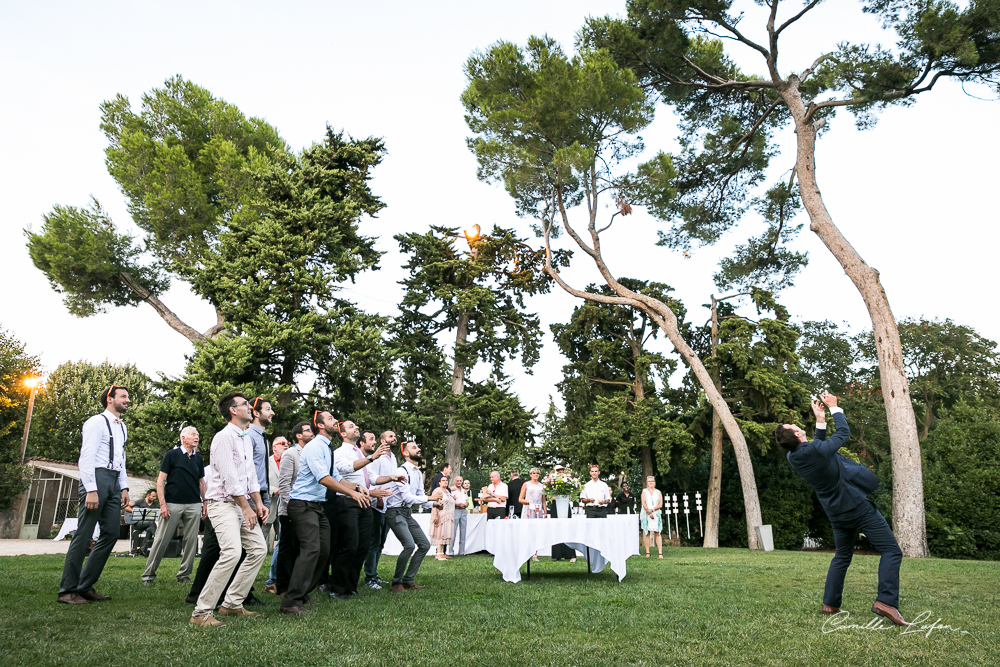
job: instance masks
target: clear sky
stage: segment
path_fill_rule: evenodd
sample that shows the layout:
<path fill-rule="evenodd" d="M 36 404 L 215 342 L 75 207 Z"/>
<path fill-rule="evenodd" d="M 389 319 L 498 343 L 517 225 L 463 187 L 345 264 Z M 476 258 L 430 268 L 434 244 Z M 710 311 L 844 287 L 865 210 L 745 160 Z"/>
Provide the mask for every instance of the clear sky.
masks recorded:
<path fill-rule="evenodd" d="M 22 231 L 57 204 L 85 206 L 94 195 L 122 229 L 132 229 L 119 191 L 103 166 L 105 140 L 99 130 L 99 103 L 121 93 L 137 105 L 141 94 L 178 73 L 275 127 L 296 150 L 322 138 L 327 123 L 356 137 L 384 136 L 389 156 L 374 173 L 373 189 L 388 205 L 377 219 L 364 222 L 364 233 L 381 237 L 382 270 L 364 275 L 346 294 L 367 309 L 392 315 L 400 295 L 401 259 L 392 234 L 426 230 L 430 224 L 516 227 L 528 235 L 528 222 L 515 217 L 511 200 L 501 188 L 477 182 L 459 96 L 465 85 L 462 67 L 469 54 L 501 39 L 523 44 L 529 35 L 548 33 L 569 48 L 586 15 L 620 14 L 625 2 L 568 1 L 440 2 L 25 2 L 7 0 L 0 5 L 0 126 L 4 158 L 0 163 L 0 191 L 2 195 L 0 324 L 25 342 L 50 371 L 66 360 L 133 362 L 148 374 L 179 374 L 191 346 L 148 307 L 118 309 L 85 320 L 72 317 L 28 256 Z M 841 113 L 819 142 L 817 176 L 834 221 L 866 260 L 879 271 L 896 317 L 950 318 L 1000 340 L 1000 323 L 995 306 L 981 304 L 996 273 L 998 156 L 1000 152 L 1000 105 L 966 95 L 959 86 L 948 84 L 920 98 L 912 108 L 887 111 L 874 131 L 857 132 L 848 113 Z M 605 240 L 607 261 L 619 275 L 671 284 L 697 324 L 703 323 L 718 258 L 759 227 L 752 216 L 720 245 L 695 250 L 691 259 L 655 245 L 657 223 L 640 212 Z M 782 299 L 797 320 L 832 319 L 859 331 L 871 325 L 859 294 L 821 242 L 806 228 L 796 246 L 810 253 L 811 264 Z M 888 40 L 852 0 L 830 0 L 790 33 L 779 63 L 783 71 L 800 71 L 841 40 Z M 507 365 L 525 405 L 543 409 L 565 362 L 549 335 L 548 324 L 567 321 L 576 300 L 556 291 L 528 302 L 541 315 L 546 344 L 532 378 L 515 363 Z M 214 323 L 213 312 L 177 283 L 162 300 L 191 325 L 203 331 Z M 650 151 L 672 149 L 677 131 L 664 109 L 644 136 Z M 600 278 L 579 253 L 564 277 L 580 288 Z M 761 35 L 760 9 L 747 2 L 746 32 Z M 753 53 L 734 52 L 745 72 L 763 69 Z M 793 166 L 788 151 L 774 161 L 774 179 Z M 790 2 L 778 15 L 789 16 L 800 5 Z M 784 147 L 793 146 L 791 132 L 781 137 Z"/>

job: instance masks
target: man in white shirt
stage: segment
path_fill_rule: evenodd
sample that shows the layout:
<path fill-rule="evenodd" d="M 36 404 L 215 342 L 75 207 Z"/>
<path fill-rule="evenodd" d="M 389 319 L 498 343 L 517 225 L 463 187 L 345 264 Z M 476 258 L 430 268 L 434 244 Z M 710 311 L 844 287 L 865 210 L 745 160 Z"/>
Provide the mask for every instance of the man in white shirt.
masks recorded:
<path fill-rule="evenodd" d="M 396 434 L 391 431 L 385 431 L 380 436 L 379 443 L 390 448 L 387 453 L 374 459 L 368 467 L 369 475 L 376 477 L 376 482 L 371 491 L 372 501 L 371 510 L 373 519 L 370 546 L 364 562 L 365 581 L 367 586 L 374 590 L 382 589 L 384 582 L 378 576 L 378 565 L 389 529 L 385 516 L 387 507 L 386 500 L 392 493 L 388 483 L 381 485 L 377 483 L 379 479 L 392 477 L 396 472 L 398 466 L 392 452 L 396 445 Z M 373 433 L 365 430 L 362 434 L 361 448 L 366 455 L 374 454 L 377 450 Z"/>
<path fill-rule="evenodd" d="M 82 427 L 82 443 L 78 465 L 80 476 L 78 525 L 67 552 L 57 602 L 67 604 L 84 604 L 112 599 L 96 592 L 94 587 L 118 538 L 121 508 L 129 504 L 128 484 L 125 467 L 125 445 L 128 432 L 120 417 L 128 408 L 130 400 L 126 387 L 112 385 L 99 396 L 105 411 L 88 419 Z M 95 528 L 99 523 L 101 533 L 92 550 L 90 544 Z"/>
<path fill-rule="evenodd" d="M 206 470 L 206 500 L 208 517 L 211 521 L 219 544 L 220 554 L 203 587 L 190 620 L 191 625 L 219 626 L 226 625 L 213 617 L 213 609 L 241 557 L 241 550 L 245 550 L 246 556 L 233 578 L 219 611 L 220 616 L 257 616 L 242 606 L 266 555 L 266 544 L 258 522 L 266 520 L 268 510 L 260 496 L 260 487 L 254 460 L 253 443 L 247 430 L 252 418 L 252 409 L 245 396 L 237 391 L 223 396 L 219 403 L 219 410 L 229 423 L 213 437 L 210 452 L 210 465 Z"/>
<path fill-rule="evenodd" d="M 334 559 L 331 581 L 332 590 L 331 596 L 338 599 L 345 599 L 358 594 L 357 586 L 361 569 L 370 548 L 373 518 L 369 506 L 362 507 L 347 495 L 337 493 L 337 549 Z M 345 482 L 368 490 L 369 495 L 373 485 L 392 481 L 388 478 L 373 478 L 367 468 L 375 459 L 389 453 L 388 445 L 381 445 L 377 450 L 366 455 L 358 445 L 361 435 L 359 427 L 352 421 L 340 422 L 338 429 L 341 435 L 343 444 L 334 452 L 334 466 Z M 381 489 L 376 489 L 376 496 L 388 495 Z"/>
<path fill-rule="evenodd" d="M 584 505 L 587 518 L 607 518 L 607 507 L 612 499 L 610 487 L 604 482 L 599 480 L 600 468 L 595 464 L 590 466 L 590 472 L 591 480 L 585 484 L 580 495 L 580 502 Z"/>
<path fill-rule="evenodd" d="M 386 520 L 394 534 L 401 544 L 402 549 L 397 557 L 396 566 L 390 590 L 394 592 L 402 592 L 409 589 L 419 589 L 424 587 L 414 583 L 415 576 L 430 546 L 429 540 L 412 515 L 412 505 L 419 504 L 425 507 L 443 508 L 443 503 L 431 503 L 424 492 L 423 476 L 418 467 L 423 462 L 418 444 L 414 442 L 402 442 L 400 449 L 404 462 L 395 473 L 404 477 L 404 481 L 396 481 L 391 485 L 392 494 L 387 500 Z"/>
<path fill-rule="evenodd" d="M 450 546 L 452 555 L 465 556 L 465 544 L 467 528 L 467 516 L 470 499 L 467 493 L 463 488 L 464 480 L 461 476 L 456 476 L 454 480 L 454 487 L 451 493 L 455 501 L 455 514 L 454 523 L 455 529 Z M 461 540 L 459 543 L 459 532 L 461 532 Z"/>
<path fill-rule="evenodd" d="M 509 493 L 507 485 L 501 481 L 499 472 L 494 470 L 490 475 L 491 482 L 487 489 L 487 494 L 484 499 L 487 503 L 487 520 L 500 519 L 506 517 L 506 503 Z"/>

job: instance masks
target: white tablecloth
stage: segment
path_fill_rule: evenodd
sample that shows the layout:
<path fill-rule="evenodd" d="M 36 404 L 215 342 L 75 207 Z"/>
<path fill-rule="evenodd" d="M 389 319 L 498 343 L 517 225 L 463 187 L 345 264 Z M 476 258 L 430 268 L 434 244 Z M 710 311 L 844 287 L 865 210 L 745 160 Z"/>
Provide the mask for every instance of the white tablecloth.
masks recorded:
<path fill-rule="evenodd" d="M 486 514 L 467 514 L 467 521 L 465 550 L 467 554 L 480 552 L 486 550 L 485 528 Z M 388 533 L 383 554 L 396 556 L 400 553 L 402 546 L 391 530 Z M 414 513 L 413 516 L 429 539 L 431 531 L 431 513 Z M 450 545 L 447 550 L 448 555 L 455 553 Z M 436 547 L 432 547 L 430 553 L 436 552 Z"/>
<path fill-rule="evenodd" d="M 54 541 L 58 541 L 64 539 L 67 534 L 71 531 L 75 531 L 78 524 L 78 518 L 74 517 L 70 518 L 68 516 L 64 521 Z M 97 539 L 100 533 L 100 526 L 99 523 L 95 526 L 93 539 Z"/>
<path fill-rule="evenodd" d="M 582 552 L 586 547 L 590 547 L 590 559 L 593 573 L 601 572 L 608 562 L 620 581 L 626 576 L 626 559 L 633 555 L 639 555 L 638 525 L 638 515 L 619 515 L 601 519 L 549 519 L 497 520 L 488 522 L 486 533 L 486 549 L 494 555 L 494 566 L 501 571 L 504 581 L 517 582 L 521 580 L 520 567 L 537 551 L 554 544 L 563 543 Z"/>

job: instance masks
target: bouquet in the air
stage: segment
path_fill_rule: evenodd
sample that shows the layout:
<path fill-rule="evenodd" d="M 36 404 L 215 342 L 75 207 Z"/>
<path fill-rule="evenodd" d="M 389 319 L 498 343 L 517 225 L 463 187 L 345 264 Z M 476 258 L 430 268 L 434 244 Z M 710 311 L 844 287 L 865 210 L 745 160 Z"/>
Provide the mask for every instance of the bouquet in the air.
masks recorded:
<path fill-rule="evenodd" d="M 582 487 L 580 480 L 567 469 L 554 470 L 541 480 L 546 491 L 546 495 L 550 497 L 555 496 L 569 496 L 573 498 L 577 497 Z"/>

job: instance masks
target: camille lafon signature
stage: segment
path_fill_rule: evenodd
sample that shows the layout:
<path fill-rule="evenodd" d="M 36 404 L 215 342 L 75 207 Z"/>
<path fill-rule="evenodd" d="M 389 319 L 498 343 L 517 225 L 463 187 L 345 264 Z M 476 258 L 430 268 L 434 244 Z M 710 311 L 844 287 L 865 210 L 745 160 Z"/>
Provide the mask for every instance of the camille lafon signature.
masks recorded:
<path fill-rule="evenodd" d="M 911 621 L 913 625 L 909 627 L 898 627 L 886 618 L 878 616 L 864 624 L 850 623 L 850 612 L 843 610 L 827 618 L 822 627 L 822 633 L 827 634 L 842 631 L 856 630 L 865 631 L 893 630 L 899 629 L 901 635 L 922 635 L 927 639 L 935 630 L 956 632 L 963 635 L 969 632 L 960 628 L 941 623 L 941 617 L 929 623 L 925 622 L 931 618 L 932 612 L 928 610 L 923 612 Z"/>

